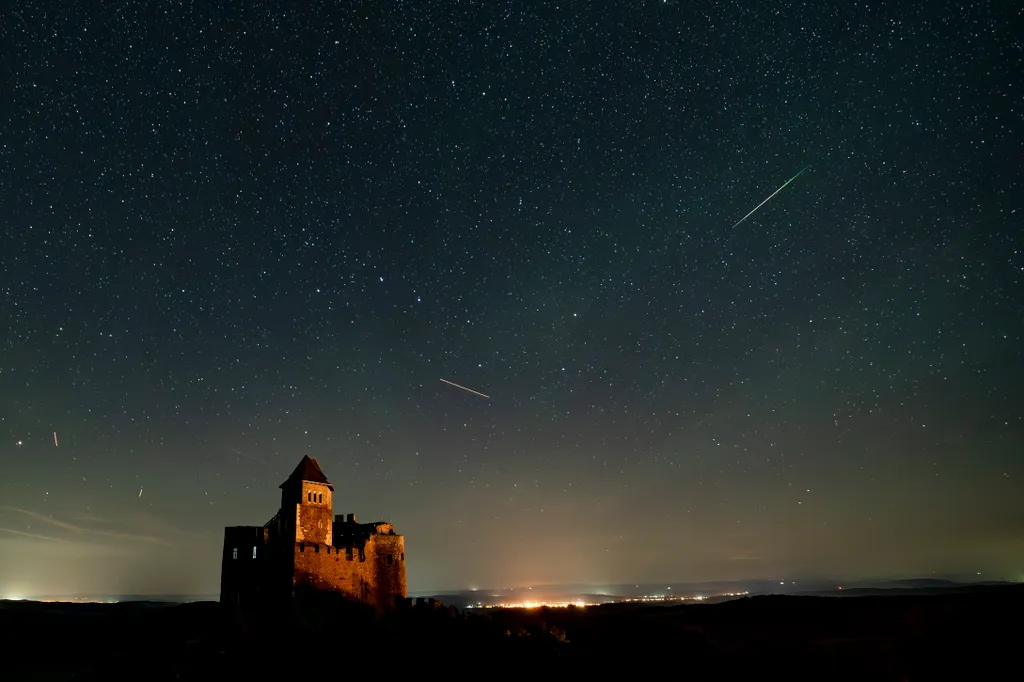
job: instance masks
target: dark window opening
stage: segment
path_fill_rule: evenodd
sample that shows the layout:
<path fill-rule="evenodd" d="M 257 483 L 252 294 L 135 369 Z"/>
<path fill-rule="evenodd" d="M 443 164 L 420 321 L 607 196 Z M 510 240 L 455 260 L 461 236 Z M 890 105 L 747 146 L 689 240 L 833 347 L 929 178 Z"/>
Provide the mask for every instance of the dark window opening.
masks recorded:
<path fill-rule="evenodd" d="M 300 552 L 304 552 L 304 543 L 301 543 L 300 542 L 299 547 Z"/>
<path fill-rule="evenodd" d="M 319 544 L 316 544 L 314 547 L 314 551 L 317 553 L 319 553 Z"/>
<path fill-rule="evenodd" d="M 393 555 L 391 554 L 387 554 L 386 557 L 386 564 L 388 565 L 392 565 L 393 563 Z"/>
<path fill-rule="evenodd" d="M 318 501 L 319 503 L 323 503 L 323 497 L 322 493 L 317 497 L 319 498 Z"/>
<path fill-rule="evenodd" d="M 404 560 L 404 553 L 403 551 L 400 555 L 400 558 L 403 562 Z"/>

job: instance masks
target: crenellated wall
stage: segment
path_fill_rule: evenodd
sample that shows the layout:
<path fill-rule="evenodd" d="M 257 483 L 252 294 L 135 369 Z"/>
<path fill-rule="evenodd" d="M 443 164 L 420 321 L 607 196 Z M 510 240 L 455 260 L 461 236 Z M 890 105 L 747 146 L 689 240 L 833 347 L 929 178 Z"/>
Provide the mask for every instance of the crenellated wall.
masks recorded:
<path fill-rule="evenodd" d="M 395 607 L 396 599 L 406 597 L 404 546 L 404 537 L 397 535 L 369 535 L 362 546 L 355 544 L 339 547 L 315 543 L 295 543 L 294 566 L 295 583 L 323 590 L 338 592 L 353 600 L 372 605 L 381 610 L 389 610 Z"/>
<path fill-rule="evenodd" d="M 375 577 L 372 563 L 368 562 L 357 546 L 350 554 L 347 549 L 313 543 L 295 543 L 294 568 L 295 583 L 309 586 L 319 590 L 338 592 L 355 601 L 376 605 Z"/>
<path fill-rule="evenodd" d="M 333 487 L 326 479 L 316 460 L 305 457 L 290 477 L 281 486 L 281 508 L 263 527 L 226 527 L 222 561 L 221 602 L 233 607 L 290 599 L 298 585 L 338 593 L 350 599 L 383 610 L 391 610 L 406 593 L 406 579 L 404 539 L 389 522 L 362 524 L 357 522 L 355 514 L 333 516 Z"/>

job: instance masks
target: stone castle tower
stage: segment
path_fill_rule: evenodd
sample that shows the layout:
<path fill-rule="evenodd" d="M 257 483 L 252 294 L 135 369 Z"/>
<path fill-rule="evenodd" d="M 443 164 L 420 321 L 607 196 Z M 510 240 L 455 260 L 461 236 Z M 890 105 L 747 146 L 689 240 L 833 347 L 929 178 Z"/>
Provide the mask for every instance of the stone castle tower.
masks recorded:
<path fill-rule="evenodd" d="M 404 539 L 389 522 L 357 523 L 355 514 L 333 516 L 333 487 L 315 459 L 305 456 L 281 487 L 281 502 L 279 512 L 263 526 L 226 527 L 222 556 L 221 603 L 233 607 L 254 607 L 290 600 L 299 586 L 337 593 L 353 601 L 372 606 L 381 611 L 392 609 L 406 594 L 406 577 Z"/>

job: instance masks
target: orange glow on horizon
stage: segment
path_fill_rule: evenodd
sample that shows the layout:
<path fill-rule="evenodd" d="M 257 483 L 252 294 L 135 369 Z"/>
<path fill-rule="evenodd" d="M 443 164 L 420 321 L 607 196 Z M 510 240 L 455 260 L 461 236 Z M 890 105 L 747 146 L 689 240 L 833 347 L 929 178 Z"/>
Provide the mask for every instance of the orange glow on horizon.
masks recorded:
<path fill-rule="evenodd" d="M 612 603 L 635 603 L 700 602 L 708 599 L 749 596 L 748 591 L 733 593 L 725 593 L 710 595 L 678 596 L 653 595 L 631 598 L 616 598 L 601 602 L 594 602 L 588 603 L 581 600 L 551 602 L 530 600 L 521 602 L 489 604 L 478 603 L 467 607 L 473 609 L 527 609 L 550 608 L 565 608 L 572 607 L 583 608 Z"/>

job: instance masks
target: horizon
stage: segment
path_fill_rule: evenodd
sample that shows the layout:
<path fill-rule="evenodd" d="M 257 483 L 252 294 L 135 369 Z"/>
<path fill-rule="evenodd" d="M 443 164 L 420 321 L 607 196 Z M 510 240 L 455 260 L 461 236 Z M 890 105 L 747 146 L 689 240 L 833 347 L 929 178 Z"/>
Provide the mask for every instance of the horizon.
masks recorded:
<path fill-rule="evenodd" d="M 603 596 L 613 599 L 658 593 L 671 598 L 671 591 L 696 592 L 733 587 L 753 587 L 761 585 L 768 589 L 748 593 L 742 596 L 754 596 L 800 594 L 805 590 L 817 594 L 868 588 L 885 589 L 905 589 L 900 583 L 940 583 L 955 586 L 1024 584 L 1024 579 L 983 578 L 976 576 L 956 576 L 950 577 L 920 576 L 899 578 L 872 578 L 856 580 L 847 580 L 831 578 L 809 578 L 781 581 L 770 578 L 758 578 L 742 580 L 685 582 L 677 581 L 607 585 L 569 583 L 565 584 L 429 590 L 409 592 L 409 598 L 422 598 L 446 596 L 468 597 L 472 595 L 496 597 L 506 593 L 534 591 L 550 596 L 577 595 Z M 192 601 L 219 601 L 219 593 L 89 594 L 31 593 L 7 596 L 0 592 L 0 601 L 91 601 L 98 603 L 155 601 L 173 603 L 184 603 Z M 721 596 L 709 592 L 708 597 Z M 736 598 L 740 595 L 730 594 Z"/>

